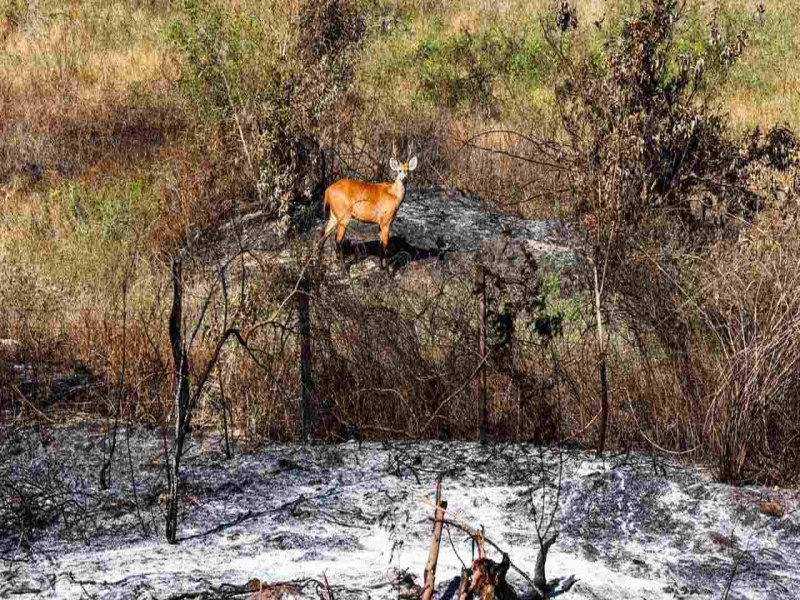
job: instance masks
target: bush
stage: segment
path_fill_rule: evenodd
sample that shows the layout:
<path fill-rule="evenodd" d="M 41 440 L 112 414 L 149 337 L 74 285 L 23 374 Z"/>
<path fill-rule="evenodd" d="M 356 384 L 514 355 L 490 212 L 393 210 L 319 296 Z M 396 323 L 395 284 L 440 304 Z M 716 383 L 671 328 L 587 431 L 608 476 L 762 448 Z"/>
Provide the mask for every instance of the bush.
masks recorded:
<path fill-rule="evenodd" d="M 515 36 L 507 34 L 496 26 L 473 33 L 467 30 L 447 34 L 437 30 L 432 37 L 422 39 L 417 46 L 415 57 L 421 72 L 421 90 L 427 101 L 434 105 L 456 108 L 467 106 L 484 114 L 498 116 L 498 102 L 495 96 L 495 88 L 497 80 L 527 90 L 541 81 L 553 65 L 553 61 L 540 37 L 532 27 Z"/>
<path fill-rule="evenodd" d="M 578 220 L 583 224 L 588 262 L 593 268 L 597 305 L 596 327 L 607 320 L 614 339 L 631 333 L 651 370 L 671 368 L 682 398 L 674 403 L 689 406 L 691 419 L 680 424 L 685 431 L 677 437 L 702 443 L 718 465 L 718 475 L 724 480 L 788 478 L 796 467 L 796 454 L 776 450 L 796 434 L 795 400 L 796 350 L 790 338 L 800 314 L 800 307 L 780 293 L 796 279 L 791 261 L 768 253 L 755 260 L 743 253 L 736 264 L 742 276 L 735 277 L 714 253 L 721 247 L 730 253 L 732 241 L 760 217 L 767 204 L 767 192 L 760 184 L 766 170 L 785 170 L 792 167 L 796 141 L 785 127 L 738 138 L 729 131 L 726 116 L 715 107 L 710 84 L 740 57 L 748 34 L 741 31 L 733 42 L 712 28 L 706 59 L 685 53 L 678 34 L 683 14 L 676 0 L 649 0 L 607 42 L 602 63 L 584 61 L 559 88 L 569 157 L 572 162 L 572 198 Z M 603 366 L 608 351 L 601 338 L 599 354 Z M 713 57 L 717 62 L 713 76 L 705 69 Z M 724 281 L 708 268 L 728 272 Z M 608 390 L 604 369 L 601 365 L 604 395 Z M 709 277 L 720 289 L 706 288 Z M 761 260 L 774 268 L 760 271 Z M 667 361 L 654 362 L 652 356 L 665 356 Z M 770 423 L 768 429 L 750 422 Z"/>
<path fill-rule="evenodd" d="M 800 251 L 795 238 L 780 246 L 769 242 L 732 252 L 726 244 L 716 250 L 714 263 L 719 269 L 716 277 L 709 278 L 704 287 L 704 296 L 708 301 L 704 308 L 718 337 L 720 364 L 705 426 L 718 477 L 726 481 L 756 480 L 772 484 L 780 482 L 792 483 L 800 477 L 800 374 Z"/>
<path fill-rule="evenodd" d="M 233 125 L 234 135 L 248 168 L 260 202 L 280 216 L 285 230 L 290 229 L 297 205 L 316 199 L 325 177 L 323 150 L 340 127 L 339 113 L 352 81 L 355 51 L 365 32 L 364 20 L 356 0 L 304 1 L 295 14 L 286 3 L 275 0 L 264 5 L 246 3 L 236 11 L 225 5 L 184 0 L 181 19 L 171 25 L 169 36 L 186 59 L 181 85 L 203 117 L 224 126 Z M 265 28 L 264 21 L 273 25 Z"/>

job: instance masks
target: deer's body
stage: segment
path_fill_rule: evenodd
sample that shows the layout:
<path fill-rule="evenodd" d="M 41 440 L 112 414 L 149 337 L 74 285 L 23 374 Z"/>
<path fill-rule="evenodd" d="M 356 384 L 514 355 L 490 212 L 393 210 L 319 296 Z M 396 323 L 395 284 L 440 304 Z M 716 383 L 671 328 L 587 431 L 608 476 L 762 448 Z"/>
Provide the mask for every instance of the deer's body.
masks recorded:
<path fill-rule="evenodd" d="M 398 173 L 394 183 L 370 183 L 349 179 L 342 179 L 329 186 L 325 191 L 324 202 L 330 213 L 323 236 L 323 242 L 336 229 L 336 240 L 341 243 L 349 223 L 352 219 L 366 223 L 377 224 L 380 228 L 381 248 L 384 255 L 388 244 L 390 227 L 405 196 L 405 186 L 403 182 L 408 172 L 416 168 L 417 160 L 415 156 L 407 163 L 400 163 L 393 159 L 390 163 L 391 168 Z"/>

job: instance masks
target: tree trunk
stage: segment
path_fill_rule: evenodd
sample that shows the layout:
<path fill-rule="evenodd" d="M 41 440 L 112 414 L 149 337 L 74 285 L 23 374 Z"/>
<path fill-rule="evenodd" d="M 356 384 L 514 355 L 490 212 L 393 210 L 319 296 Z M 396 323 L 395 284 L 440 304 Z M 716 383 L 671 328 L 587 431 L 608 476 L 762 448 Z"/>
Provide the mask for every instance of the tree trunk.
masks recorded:
<path fill-rule="evenodd" d="M 435 575 L 438 561 L 438 557 L 445 512 L 447 505 L 446 501 L 441 500 L 441 480 L 438 479 L 436 489 L 436 506 L 433 530 L 429 554 L 424 573 L 424 588 L 422 600 L 431 600 L 435 590 Z"/>
<path fill-rule="evenodd" d="M 479 438 L 482 443 L 486 443 L 489 438 L 489 421 L 487 401 L 487 377 L 486 354 L 486 274 L 484 266 L 480 266 L 478 278 L 479 304 L 479 356 L 481 363 L 480 371 L 479 412 Z"/>
<path fill-rule="evenodd" d="M 218 372 L 218 376 L 220 392 L 220 399 L 222 411 L 223 423 L 224 443 L 226 459 L 231 459 L 232 455 L 229 438 L 228 421 L 228 406 L 225 397 L 223 383 L 223 375 L 221 367 Z"/>
<path fill-rule="evenodd" d="M 606 357 L 607 353 L 607 341 L 604 334 L 601 306 L 601 292 L 597 268 L 597 261 L 595 261 L 593 268 L 596 317 L 598 333 L 597 341 L 598 345 L 599 364 L 601 407 L 600 424 L 600 434 L 597 452 L 597 457 L 602 457 L 605 447 L 610 407 L 608 386 Z"/>
<path fill-rule="evenodd" d="M 173 445 L 168 466 L 168 499 L 166 519 L 166 538 L 169 543 L 177 543 L 177 521 L 180 484 L 180 464 L 184 442 L 190 426 L 189 361 L 182 335 L 182 264 L 179 258 L 172 258 L 173 302 L 169 320 L 169 333 L 174 365 L 175 393 L 175 428 Z"/>
<path fill-rule="evenodd" d="M 599 365 L 601 392 L 601 408 L 600 435 L 597 453 L 597 457 L 602 457 L 605 447 L 607 434 L 609 414 L 609 401 L 606 358 L 602 354 Z"/>
<path fill-rule="evenodd" d="M 304 444 L 308 442 L 310 426 L 310 400 L 312 383 L 311 378 L 311 333 L 309 287 L 305 274 L 299 282 L 298 293 L 300 340 L 300 406 L 301 428 L 301 439 Z"/>

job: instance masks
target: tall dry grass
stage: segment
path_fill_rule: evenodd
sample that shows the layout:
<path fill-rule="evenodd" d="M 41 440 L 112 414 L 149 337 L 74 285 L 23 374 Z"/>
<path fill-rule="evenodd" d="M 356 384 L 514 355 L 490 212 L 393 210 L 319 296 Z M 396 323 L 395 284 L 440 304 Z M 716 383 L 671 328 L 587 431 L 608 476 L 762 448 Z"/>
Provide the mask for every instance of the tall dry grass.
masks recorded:
<path fill-rule="evenodd" d="M 6 31 L 0 68 L 3 84 L 0 90 L 0 182 L 22 184 L 29 177 L 36 180 L 43 176 L 61 177 L 80 175 L 93 166 L 101 172 L 113 171 L 115 162 L 127 161 L 135 157 L 154 158 L 152 150 L 169 142 L 182 127 L 177 100 L 169 95 L 170 61 L 159 39 L 165 9 L 157 5 L 89 2 L 64 4 L 57 2 L 10 2 L 5 10 Z"/>
<path fill-rule="evenodd" d="M 712 394 L 705 424 L 718 475 L 727 480 L 755 479 L 775 482 L 800 476 L 800 379 L 800 259 L 795 238 L 782 244 L 767 239 L 743 250 L 732 260 L 728 257 L 716 263 L 718 272 L 706 294 L 713 295 L 713 322 L 720 338 L 716 384 Z"/>

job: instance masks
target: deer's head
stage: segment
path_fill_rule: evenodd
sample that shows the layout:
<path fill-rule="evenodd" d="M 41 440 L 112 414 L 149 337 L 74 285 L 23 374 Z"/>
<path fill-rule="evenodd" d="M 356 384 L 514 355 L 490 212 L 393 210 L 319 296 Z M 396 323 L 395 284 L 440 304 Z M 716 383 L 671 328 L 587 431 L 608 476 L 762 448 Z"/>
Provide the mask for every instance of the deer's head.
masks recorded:
<path fill-rule="evenodd" d="M 394 158 L 391 158 L 389 164 L 392 171 L 396 172 L 397 176 L 401 181 L 405 179 L 410 171 L 412 171 L 416 169 L 418 162 L 417 156 L 414 156 L 406 162 L 400 162 Z"/>

